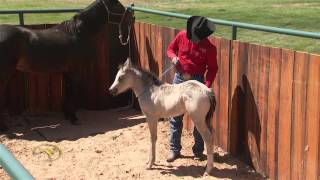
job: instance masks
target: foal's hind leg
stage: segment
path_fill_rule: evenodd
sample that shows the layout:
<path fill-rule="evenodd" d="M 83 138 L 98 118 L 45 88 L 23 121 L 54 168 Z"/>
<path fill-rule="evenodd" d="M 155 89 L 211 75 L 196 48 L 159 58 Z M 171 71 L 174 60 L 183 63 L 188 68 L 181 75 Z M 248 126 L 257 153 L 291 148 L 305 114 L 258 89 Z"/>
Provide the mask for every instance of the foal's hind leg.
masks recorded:
<path fill-rule="evenodd" d="M 150 134 L 150 138 L 151 142 L 149 158 L 147 166 L 147 169 L 151 169 L 153 164 L 154 164 L 155 160 L 156 145 L 157 137 L 157 130 L 158 118 L 155 118 L 147 117 L 147 121 L 149 128 Z"/>
<path fill-rule="evenodd" d="M 212 138 L 212 134 L 211 132 L 207 126 L 206 121 L 205 123 L 205 118 L 192 117 L 192 118 L 197 129 L 201 135 L 206 145 L 207 153 L 207 164 L 206 171 L 208 174 L 212 174 L 213 168 L 213 149 Z"/>

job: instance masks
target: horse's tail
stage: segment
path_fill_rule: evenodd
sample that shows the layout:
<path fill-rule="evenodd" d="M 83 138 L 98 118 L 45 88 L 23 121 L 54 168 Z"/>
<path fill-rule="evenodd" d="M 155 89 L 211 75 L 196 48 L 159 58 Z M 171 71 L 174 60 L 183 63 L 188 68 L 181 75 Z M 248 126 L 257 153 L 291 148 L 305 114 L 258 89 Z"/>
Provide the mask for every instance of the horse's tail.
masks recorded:
<path fill-rule="evenodd" d="M 207 95 L 209 99 L 210 104 L 209 111 L 207 113 L 206 117 L 206 121 L 207 127 L 208 127 L 210 131 L 212 131 L 212 127 L 211 125 L 213 113 L 214 113 L 216 105 L 216 101 L 215 96 L 213 91 L 211 91 L 207 93 Z"/>

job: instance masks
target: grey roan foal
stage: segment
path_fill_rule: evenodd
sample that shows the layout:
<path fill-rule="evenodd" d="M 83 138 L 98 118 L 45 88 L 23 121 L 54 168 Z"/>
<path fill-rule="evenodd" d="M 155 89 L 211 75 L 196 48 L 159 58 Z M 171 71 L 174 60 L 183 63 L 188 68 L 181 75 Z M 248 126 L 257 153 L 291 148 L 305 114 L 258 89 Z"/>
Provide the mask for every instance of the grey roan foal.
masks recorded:
<path fill-rule="evenodd" d="M 155 148 L 157 137 L 157 127 L 158 119 L 172 117 L 186 113 L 190 116 L 201 135 L 205 143 L 207 151 L 207 165 L 206 172 L 211 174 L 213 169 L 213 144 L 212 133 L 213 131 L 210 124 L 215 107 L 216 101 L 213 92 L 203 84 L 194 80 L 190 80 L 180 84 L 171 84 L 161 83 L 158 78 L 151 73 L 133 66 L 129 58 L 128 58 L 124 65 L 120 66 L 115 79 L 109 90 L 112 95 L 117 95 L 129 89 L 133 90 L 137 98 L 142 111 L 146 116 L 151 136 L 151 146 L 149 159 L 147 167 L 150 170 L 155 161 Z"/>

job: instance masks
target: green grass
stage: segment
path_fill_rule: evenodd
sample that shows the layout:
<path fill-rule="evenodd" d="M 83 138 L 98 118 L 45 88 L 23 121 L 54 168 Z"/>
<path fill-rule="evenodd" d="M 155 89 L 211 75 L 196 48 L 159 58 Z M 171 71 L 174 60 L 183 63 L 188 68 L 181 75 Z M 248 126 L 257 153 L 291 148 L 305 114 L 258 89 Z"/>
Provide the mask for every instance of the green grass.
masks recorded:
<path fill-rule="evenodd" d="M 242 22 L 263 25 L 300 30 L 316 32 L 320 32 L 320 0 L 134 0 L 136 6 L 174 12 L 192 15 L 201 15 L 212 18 Z M 320 40 L 282 35 L 275 34 L 242 29 L 238 30 L 238 40 L 276 47 L 280 47 L 320 54 Z M 82 8 L 88 5 L 93 0 L 30 0 L 26 1 L 22 0 L 0 0 L 0 9 L 44 9 L 67 8 Z M 137 20 L 165 26 L 175 27 L 180 29 L 185 28 L 185 20 L 141 13 L 137 12 L 136 15 Z M 39 24 L 46 23 L 56 23 L 69 18 L 72 14 L 51 14 L 47 15 L 27 15 L 25 20 L 27 24 L 35 23 Z M 217 31 L 215 35 L 230 39 L 231 32 L 229 27 L 221 26 L 217 26 Z M 0 23 L 17 23 L 17 16 L 0 15 Z M 128 5 L 133 1 L 125 0 L 120 0 L 124 5 Z"/>

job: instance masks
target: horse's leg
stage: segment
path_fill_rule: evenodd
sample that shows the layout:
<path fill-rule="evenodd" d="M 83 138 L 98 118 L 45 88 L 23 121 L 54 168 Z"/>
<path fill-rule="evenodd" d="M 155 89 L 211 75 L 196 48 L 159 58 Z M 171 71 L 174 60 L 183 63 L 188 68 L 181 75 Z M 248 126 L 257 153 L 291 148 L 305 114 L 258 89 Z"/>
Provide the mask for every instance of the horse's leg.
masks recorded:
<path fill-rule="evenodd" d="M 67 74 L 64 77 L 64 96 L 63 109 L 64 115 L 66 119 L 70 120 L 71 124 L 72 124 L 76 125 L 78 120 L 76 113 L 77 107 L 75 103 L 77 96 L 77 88 L 78 82 L 74 76 L 69 76 L 71 75 Z"/>
<path fill-rule="evenodd" d="M 2 112 L 4 108 L 5 100 L 5 94 L 6 84 L 8 83 L 3 83 L 3 81 L 1 82 L 0 80 L 0 132 L 6 131 L 8 129 L 4 122 L 4 118 Z"/>
<path fill-rule="evenodd" d="M 207 153 L 207 164 L 206 171 L 208 174 L 212 174 L 213 168 L 213 149 L 212 134 L 207 125 L 205 121 L 205 117 L 197 117 L 197 115 L 193 116 L 191 116 L 197 129 L 201 135 L 206 145 Z"/>
<path fill-rule="evenodd" d="M 13 75 L 14 71 L 14 69 L 9 67 L 5 70 L 2 70 L 0 73 L 0 132 L 3 132 L 7 130 L 8 129 L 4 122 L 3 110 L 5 105 L 5 94 L 10 77 Z"/>
<path fill-rule="evenodd" d="M 151 169 L 153 164 L 154 164 L 155 160 L 156 145 L 157 137 L 157 130 L 158 118 L 151 117 L 147 117 L 147 121 L 149 128 L 150 134 L 150 138 L 151 142 L 149 158 L 147 166 L 147 169 Z"/>

